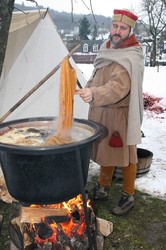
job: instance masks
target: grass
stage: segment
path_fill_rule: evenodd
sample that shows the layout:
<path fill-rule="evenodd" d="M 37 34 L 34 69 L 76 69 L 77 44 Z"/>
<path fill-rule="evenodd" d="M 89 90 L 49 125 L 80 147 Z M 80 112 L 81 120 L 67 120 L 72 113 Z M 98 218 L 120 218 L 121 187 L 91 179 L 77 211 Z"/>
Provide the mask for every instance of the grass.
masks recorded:
<path fill-rule="evenodd" d="M 113 222 L 113 231 L 111 235 L 105 238 L 104 250 L 116 250 L 114 249 L 123 250 L 165 250 L 166 248 L 166 201 L 151 197 L 150 195 L 136 191 L 135 200 L 135 205 L 133 209 L 126 215 L 120 216 L 116 216 L 111 213 L 112 208 L 117 205 L 119 199 L 121 194 L 121 187 L 122 185 L 121 180 L 114 179 L 113 184 L 110 190 L 110 194 L 109 201 L 100 202 L 96 202 L 91 205 L 94 207 L 95 214 L 99 217 L 107 220 Z"/>
<path fill-rule="evenodd" d="M 110 197 L 109 201 L 101 202 L 91 202 L 96 216 L 107 220 L 113 222 L 113 230 L 112 234 L 105 238 L 104 243 L 104 250 L 166 250 L 166 201 L 151 197 L 147 194 L 136 191 L 135 200 L 135 206 L 127 215 L 123 216 L 116 216 L 111 213 L 112 208 L 117 204 L 121 194 L 121 180 L 113 179 L 113 184 L 110 190 Z M 1 230 L 0 241 L 0 250 L 9 250 L 9 242 L 10 238 L 9 233 L 9 225 L 11 217 L 16 217 L 19 207 L 18 203 L 8 204 L 0 201 L 0 212 L 3 216 L 3 222 Z M 90 188 L 94 185 L 95 179 L 86 185 Z"/>

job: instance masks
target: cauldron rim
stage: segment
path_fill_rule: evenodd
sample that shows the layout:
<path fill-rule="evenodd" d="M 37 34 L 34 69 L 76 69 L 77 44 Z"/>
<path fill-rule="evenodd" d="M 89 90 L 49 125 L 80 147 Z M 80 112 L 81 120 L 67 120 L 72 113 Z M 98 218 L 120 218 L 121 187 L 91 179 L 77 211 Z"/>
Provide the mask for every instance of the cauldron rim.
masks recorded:
<path fill-rule="evenodd" d="M 103 127 L 101 124 L 85 119 L 74 118 L 73 121 L 79 124 L 84 124 L 90 127 L 96 131 L 92 135 L 85 139 L 78 141 L 66 144 L 59 145 L 41 146 L 27 146 L 23 145 L 9 144 L 0 142 L 0 150 L 10 151 L 11 150 L 12 152 L 16 151 L 16 153 L 19 149 L 19 153 L 25 153 L 26 150 L 26 154 L 32 154 L 33 152 L 36 154 L 41 154 L 44 152 L 42 151 L 52 154 L 53 151 L 59 152 L 64 151 L 62 152 L 73 150 L 73 148 L 83 145 L 84 145 L 90 141 L 94 141 L 102 132 Z M 45 121 L 56 121 L 58 117 L 49 116 L 47 117 L 34 117 L 11 120 L 0 124 L 0 130 L 6 127 L 8 127 L 12 125 L 16 125 L 24 123 L 36 122 Z"/>
<path fill-rule="evenodd" d="M 24 147 L 16 145 L 6 144 L 0 143 L 0 157 L 2 168 L 9 193 L 12 197 L 21 202 L 31 204 L 51 204 L 60 202 L 71 199 L 82 192 L 82 185 L 85 187 L 88 175 L 89 166 L 92 143 L 102 134 L 103 126 L 92 121 L 76 118 L 75 121 L 86 124 L 95 134 L 84 140 L 79 141 L 73 144 L 63 145 L 62 147 L 56 146 L 45 148 Z M 27 122 L 35 121 L 39 122 L 44 120 L 48 121 L 52 119 L 57 119 L 54 117 L 35 117 L 31 118 L 21 119 L 0 124 L 0 130 L 10 124 L 18 124 L 22 121 Z M 80 184 L 82 179 L 82 184 Z"/>

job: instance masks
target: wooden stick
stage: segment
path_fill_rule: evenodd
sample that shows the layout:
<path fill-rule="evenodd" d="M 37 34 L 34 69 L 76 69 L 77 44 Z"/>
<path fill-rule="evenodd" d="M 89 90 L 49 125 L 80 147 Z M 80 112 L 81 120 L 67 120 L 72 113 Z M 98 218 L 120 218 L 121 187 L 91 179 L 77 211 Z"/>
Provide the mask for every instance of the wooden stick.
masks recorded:
<path fill-rule="evenodd" d="M 10 109 L 7 113 L 0 118 L 0 123 L 6 119 L 14 110 L 18 107 L 30 96 L 41 86 L 57 71 L 60 67 L 63 60 L 49 73 L 35 86 L 25 95 Z M 80 47 L 80 44 L 79 44 L 74 48 L 73 49 L 73 50 L 65 57 L 70 58 L 75 51 Z"/>
<path fill-rule="evenodd" d="M 67 210 L 65 209 L 48 208 L 44 208 L 40 207 L 41 208 L 26 207 L 22 207 L 21 210 L 21 223 L 29 222 L 30 223 L 39 223 L 41 222 L 43 218 L 50 216 L 68 216 Z"/>

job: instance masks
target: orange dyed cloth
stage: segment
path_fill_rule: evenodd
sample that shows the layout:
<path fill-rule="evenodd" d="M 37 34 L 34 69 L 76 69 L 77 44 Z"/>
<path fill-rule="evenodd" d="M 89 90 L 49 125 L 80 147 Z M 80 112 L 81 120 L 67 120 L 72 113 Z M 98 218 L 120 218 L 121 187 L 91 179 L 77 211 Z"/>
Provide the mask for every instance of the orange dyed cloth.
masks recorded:
<path fill-rule="evenodd" d="M 76 72 L 74 68 L 71 65 L 68 58 L 66 58 L 62 61 L 61 68 L 60 84 L 59 97 L 59 110 L 58 125 L 57 136 L 62 138 L 66 138 L 70 137 L 71 130 L 73 119 L 74 99 L 75 89 L 76 91 L 77 77 Z"/>

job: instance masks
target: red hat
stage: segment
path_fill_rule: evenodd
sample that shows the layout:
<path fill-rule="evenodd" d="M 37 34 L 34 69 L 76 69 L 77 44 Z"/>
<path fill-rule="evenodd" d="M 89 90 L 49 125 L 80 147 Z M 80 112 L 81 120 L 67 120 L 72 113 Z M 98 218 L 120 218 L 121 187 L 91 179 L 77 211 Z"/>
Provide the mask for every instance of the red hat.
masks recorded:
<path fill-rule="evenodd" d="M 137 16 L 133 13 L 130 11 L 126 9 L 121 9 L 123 10 L 118 9 L 114 9 L 113 14 L 114 12 L 113 18 L 112 16 L 112 21 L 119 21 L 124 23 L 128 25 L 133 28 L 134 28 L 135 25 L 138 18 L 138 16 Z"/>

